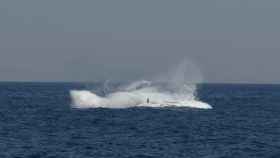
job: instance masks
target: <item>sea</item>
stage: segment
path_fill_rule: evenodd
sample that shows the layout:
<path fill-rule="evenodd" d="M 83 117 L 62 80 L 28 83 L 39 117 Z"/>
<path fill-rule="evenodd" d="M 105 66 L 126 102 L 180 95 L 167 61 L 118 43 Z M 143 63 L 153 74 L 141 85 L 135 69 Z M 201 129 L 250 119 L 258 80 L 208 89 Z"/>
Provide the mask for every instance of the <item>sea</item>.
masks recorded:
<path fill-rule="evenodd" d="M 198 99 L 214 107 L 210 109 L 201 109 L 186 107 L 139 107 L 117 108 L 72 108 L 69 92 L 74 89 L 81 90 L 101 89 L 102 83 L 53 83 L 11 82 L 0 82 L 0 158 L 280 158 L 280 85 L 232 84 L 199 84 L 196 94 Z"/>

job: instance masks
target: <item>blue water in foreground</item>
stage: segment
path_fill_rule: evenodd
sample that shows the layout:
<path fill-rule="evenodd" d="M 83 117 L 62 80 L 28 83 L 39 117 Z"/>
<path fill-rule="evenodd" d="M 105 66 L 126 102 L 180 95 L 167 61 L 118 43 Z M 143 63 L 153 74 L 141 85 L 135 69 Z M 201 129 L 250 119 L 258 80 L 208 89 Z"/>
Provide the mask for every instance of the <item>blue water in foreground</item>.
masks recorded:
<path fill-rule="evenodd" d="M 100 88 L 101 84 L 93 84 L 89 86 L 84 84 L 70 83 L 1 83 L 0 84 L 0 158 L 42 158 L 88 158 L 101 158 L 105 157 L 128 158 L 190 158 L 246 158 L 252 157 L 267 158 L 280 158 L 280 85 L 225 85 L 221 84 L 211 85 L 200 85 L 198 92 L 199 98 L 213 106 L 212 110 L 205 110 L 186 108 L 147 108 L 109 109 L 71 109 L 70 104 L 69 90 L 91 88 L 96 89 Z"/>

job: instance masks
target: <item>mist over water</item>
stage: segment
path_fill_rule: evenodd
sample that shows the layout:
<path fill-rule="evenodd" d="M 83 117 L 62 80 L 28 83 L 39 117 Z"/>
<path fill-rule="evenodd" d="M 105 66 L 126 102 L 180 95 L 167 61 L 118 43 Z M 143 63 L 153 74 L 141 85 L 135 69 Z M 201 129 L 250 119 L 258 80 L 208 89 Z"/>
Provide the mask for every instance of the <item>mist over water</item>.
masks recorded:
<path fill-rule="evenodd" d="M 77 108 L 95 108 L 99 107 L 108 108 L 123 108 L 139 106 L 154 107 L 164 107 L 168 106 L 187 107 L 206 109 L 210 109 L 212 108 L 209 104 L 199 101 L 196 95 L 196 84 L 202 82 L 202 76 L 198 68 L 191 62 L 185 59 L 184 61 L 179 64 L 175 67 L 169 70 L 166 74 L 162 74 L 156 77 L 152 80 L 143 80 L 135 81 L 125 85 L 122 85 L 114 89 L 110 89 L 106 81 L 103 89 L 106 94 L 104 96 L 100 96 L 95 93 L 91 91 L 85 90 L 71 90 L 70 95 L 72 99 L 72 107 Z"/>

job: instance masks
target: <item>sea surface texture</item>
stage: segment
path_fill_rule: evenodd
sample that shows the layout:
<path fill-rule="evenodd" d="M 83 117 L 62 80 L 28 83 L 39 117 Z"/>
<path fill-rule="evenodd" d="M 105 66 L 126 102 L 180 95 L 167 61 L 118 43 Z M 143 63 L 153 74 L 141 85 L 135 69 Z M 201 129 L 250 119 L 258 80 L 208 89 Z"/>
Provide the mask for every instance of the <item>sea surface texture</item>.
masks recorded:
<path fill-rule="evenodd" d="M 102 84 L 62 83 L 13 83 L 1 82 L 0 87 L 0 158 L 119 158 L 280 158 L 280 85 L 228 85 L 224 84 L 200 85 L 197 92 L 199 99 L 211 105 L 214 109 L 197 109 L 182 107 L 151 108 L 147 107 L 112 109 L 101 108 L 81 109 L 72 109 L 69 91 L 73 89 L 93 89 L 97 90 L 101 89 Z"/>

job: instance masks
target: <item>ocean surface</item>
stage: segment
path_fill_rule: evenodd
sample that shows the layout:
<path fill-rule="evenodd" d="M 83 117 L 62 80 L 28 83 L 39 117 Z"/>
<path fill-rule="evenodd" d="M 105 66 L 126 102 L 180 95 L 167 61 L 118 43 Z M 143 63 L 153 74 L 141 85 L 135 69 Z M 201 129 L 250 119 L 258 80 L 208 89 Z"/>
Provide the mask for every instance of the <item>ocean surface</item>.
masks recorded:
<path fill-rule="evenodd" d="M 84 90 L 101 89 L 102 83 L 28 83 L 0 82 L 0 158 L 119 158 L 280 158 L 280 85 L 247 85 L 207 84 L 199 85 L 197 93 L 199 99 L 211 105 L 214 109 L 196 109 L 185 107 L 173 107 L 157 108 L 145 107 L 114 109 L 99 108 L 85 109 L 77 109 L 71 108 L 71 99 L 68 91 L 73 89 Z"/>

